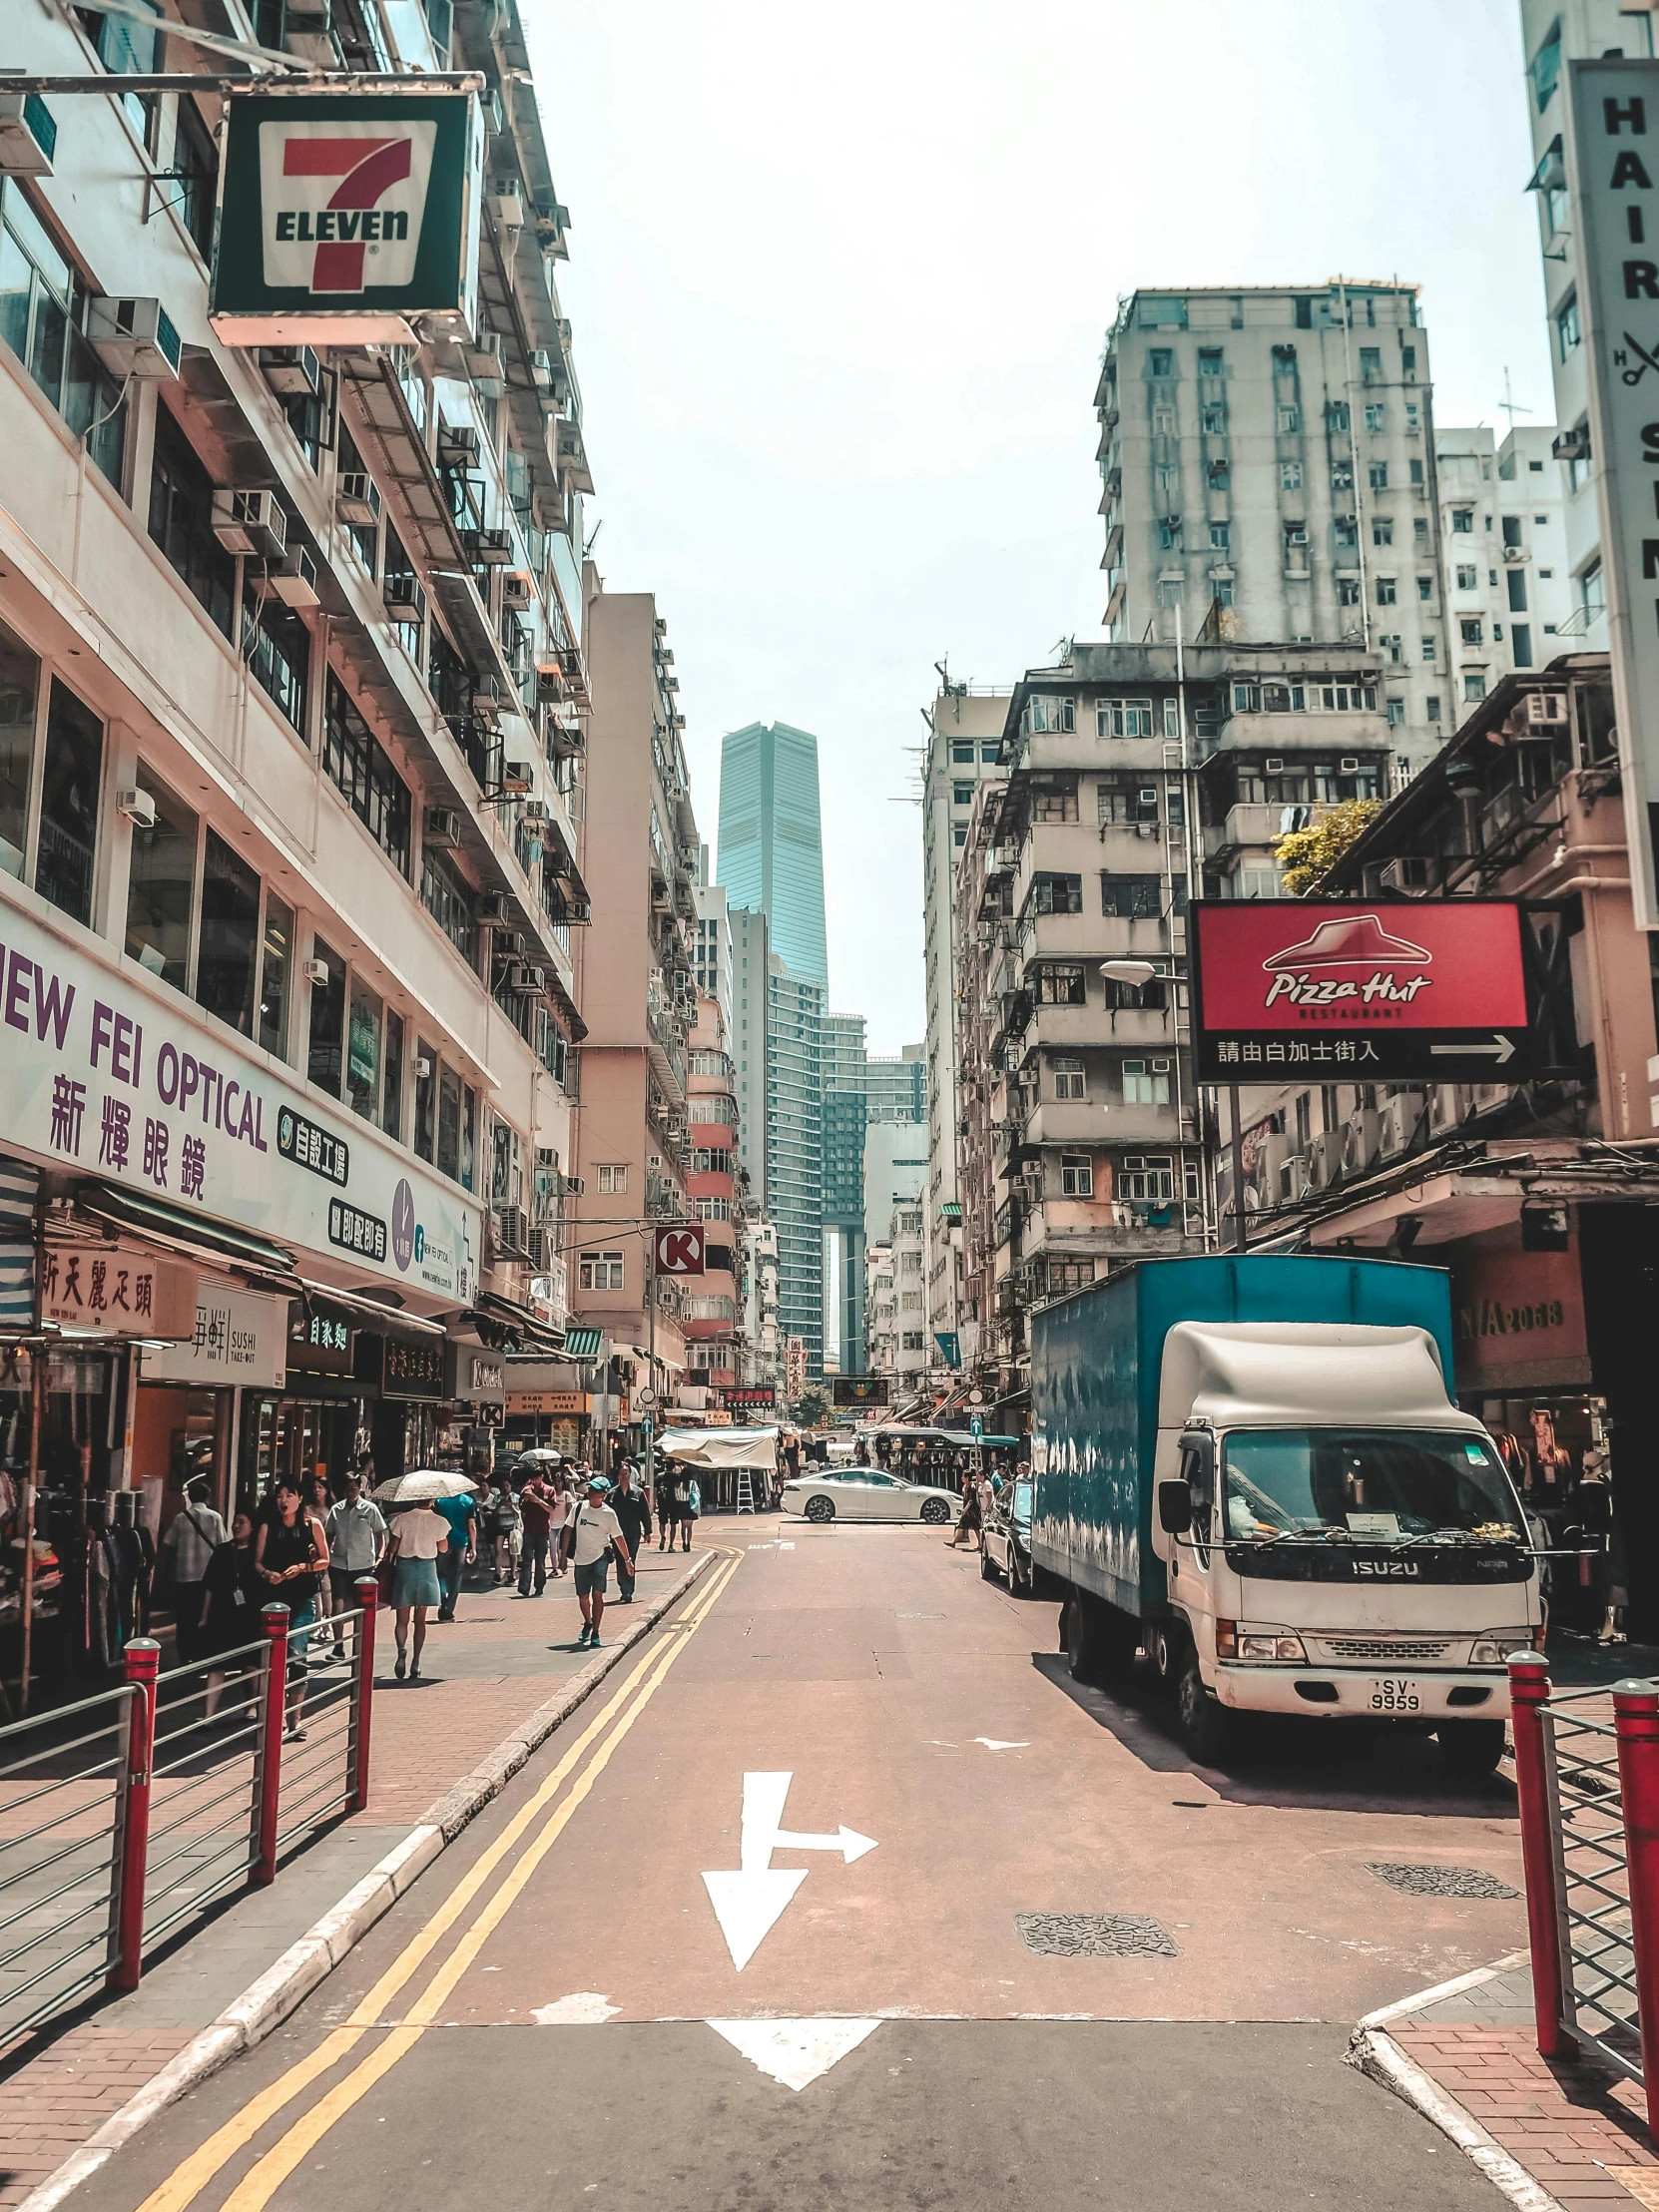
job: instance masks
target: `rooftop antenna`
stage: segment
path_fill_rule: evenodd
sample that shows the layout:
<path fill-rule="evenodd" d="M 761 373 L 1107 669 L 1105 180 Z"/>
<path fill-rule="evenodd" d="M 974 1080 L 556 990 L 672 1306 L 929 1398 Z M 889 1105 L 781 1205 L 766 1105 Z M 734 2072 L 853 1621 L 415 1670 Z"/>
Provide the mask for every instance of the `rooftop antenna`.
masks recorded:
<path fill-rule="evenodd" d="M 1506 413 L 1509 418 L 1509 431 L 1511 435 L 1514 427 L 1514 417 L 1516 413 L 1530 413 L 1534 410 L 1513 402 L 1510 369 L 1505 365 L 1504 372 L 1504 382 L 1505 398 L 1500 404 L 1500 410 Z"/>

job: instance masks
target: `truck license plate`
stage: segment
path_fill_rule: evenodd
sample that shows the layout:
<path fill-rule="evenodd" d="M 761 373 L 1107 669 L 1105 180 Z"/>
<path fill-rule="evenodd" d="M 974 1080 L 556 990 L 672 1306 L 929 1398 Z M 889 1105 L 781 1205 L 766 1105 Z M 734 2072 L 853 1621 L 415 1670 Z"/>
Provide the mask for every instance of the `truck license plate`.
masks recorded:
<path fill-rule="evenodd" d="M 1420 1697 L 1408 1680 L 1383 1678 L 1374 1681 L 1370 1702 L 1372 1710 L 1382 1712 L 1414 1713 L 1420 1710 Z"/>

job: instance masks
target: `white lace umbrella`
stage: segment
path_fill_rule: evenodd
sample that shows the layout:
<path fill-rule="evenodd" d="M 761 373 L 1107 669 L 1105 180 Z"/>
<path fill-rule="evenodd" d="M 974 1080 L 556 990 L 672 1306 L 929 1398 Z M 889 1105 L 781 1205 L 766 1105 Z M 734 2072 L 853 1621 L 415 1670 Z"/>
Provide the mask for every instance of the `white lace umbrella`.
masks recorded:
<path fill-rule="evenodd" d="M 378 1484 L 371 1494 L 376 1501 L 392 1504 L 430 1503 L 435 1499 L 476 1494 L 480 1486 L 475 1479 L 457 1471 L 429 1469 L 416 1469 Z"/>

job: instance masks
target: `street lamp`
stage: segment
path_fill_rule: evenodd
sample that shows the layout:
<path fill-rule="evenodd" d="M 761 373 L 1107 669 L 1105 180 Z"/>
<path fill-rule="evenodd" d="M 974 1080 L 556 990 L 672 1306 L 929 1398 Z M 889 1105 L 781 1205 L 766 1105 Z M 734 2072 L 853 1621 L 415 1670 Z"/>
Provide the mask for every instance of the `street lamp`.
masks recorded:
<path fill-rule="evenodd" d="M 1127 958 L 1115 958 L 1102 963 L 1099 971 L 1104 979 L 1140 988 L 1157 977 L 1158 971 L 1153 963 L 1145 959 Z"/>

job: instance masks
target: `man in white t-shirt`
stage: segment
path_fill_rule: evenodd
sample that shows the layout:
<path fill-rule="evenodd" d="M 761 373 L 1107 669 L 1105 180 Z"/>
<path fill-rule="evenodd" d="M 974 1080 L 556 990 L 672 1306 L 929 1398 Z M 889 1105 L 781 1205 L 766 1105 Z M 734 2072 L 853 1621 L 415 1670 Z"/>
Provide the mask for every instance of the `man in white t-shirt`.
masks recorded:
<path fill-rule="evenodd" d="M 610 1551 L 614 1548 L 624 1568 L 632 1574 L 633 1565 L 621 1521 L 607 1500 L 611 1484 L 605 1476 L 592 1476 L 585 1499 L 577 1506 L 573 1520 L 571 1553 L 576 1591 L 583 1619 L 578 1648 L 598 1648 L 605 1601 Z"/>

